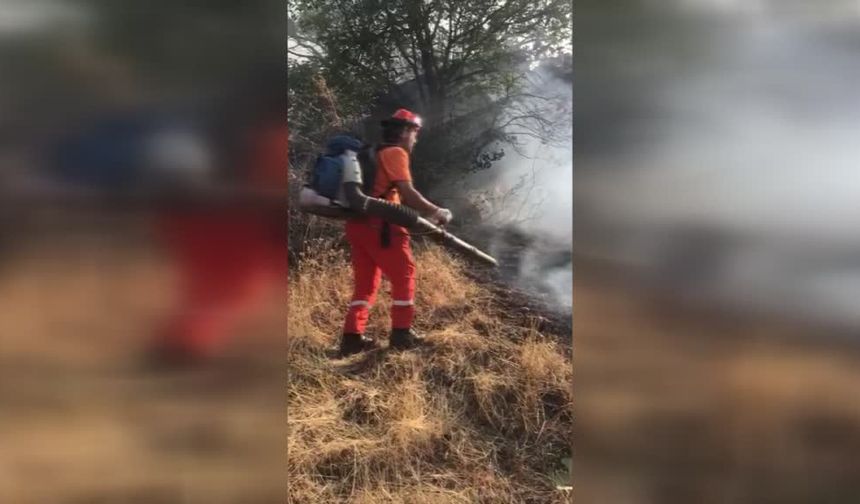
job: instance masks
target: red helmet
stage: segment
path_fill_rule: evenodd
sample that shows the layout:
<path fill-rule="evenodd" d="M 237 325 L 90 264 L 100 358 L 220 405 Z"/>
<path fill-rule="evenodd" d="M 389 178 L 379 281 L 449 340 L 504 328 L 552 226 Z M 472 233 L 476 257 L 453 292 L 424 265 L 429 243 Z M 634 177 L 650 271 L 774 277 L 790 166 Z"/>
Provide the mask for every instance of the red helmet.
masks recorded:
<path fill-rule="evenodd" d="M 382 125 L 384 126 L 392 124 L 404 124 L 418 128 L 422 127 L 423 122 L 420 116 L 404 108 L 400 108 L 389 118 L 382 121 Z"/>

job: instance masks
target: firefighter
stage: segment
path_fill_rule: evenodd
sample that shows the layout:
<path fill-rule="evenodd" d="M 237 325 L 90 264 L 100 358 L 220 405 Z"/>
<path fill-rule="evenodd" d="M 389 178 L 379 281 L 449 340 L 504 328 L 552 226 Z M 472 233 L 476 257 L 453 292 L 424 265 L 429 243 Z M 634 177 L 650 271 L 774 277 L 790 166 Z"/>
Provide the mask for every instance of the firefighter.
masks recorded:
<path fill-rule="evenodd" d="M 423 343 L 423 337 L 415 333 L 411 326 L 414 317 L 415 269 L 408 231 L 403 227 L 387 223 L 378 217 L 363 216 L 348 221 L 345 227 L 346 236 L 351 248 L 351 259 L 354 278 L 354 290 L 345 320 L 340 347 L 341 356 L 346 356 L 377 347 L 376 341 L 364 335 L 371 307 L 375 301 L 382 275 L 390 280 L 392 293 L 390 349 L 410 349 Z M 389 118 L 382 121 L 383 142 L 376 150 L 376 171 L 371 196 L 411 207 L 438 225 L 446 225 L 452 220 L 452 213 L 447 209 L 435 206 L 413 187 L 410 166 L 410 156 L 422 125 L 421 118 L 409 110 L 399 109 Z"/>

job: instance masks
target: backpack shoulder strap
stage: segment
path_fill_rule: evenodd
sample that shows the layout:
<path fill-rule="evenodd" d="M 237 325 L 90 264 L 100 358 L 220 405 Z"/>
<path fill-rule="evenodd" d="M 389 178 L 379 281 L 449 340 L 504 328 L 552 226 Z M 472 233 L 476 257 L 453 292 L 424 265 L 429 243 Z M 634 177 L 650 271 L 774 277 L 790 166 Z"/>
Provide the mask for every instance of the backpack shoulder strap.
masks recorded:
<path fill-rule="evenodd" d="M 372 145 L 367 145 L 359 151 L 357 157 L 360 166 L 362 177 L 362 187 L 365 194 L 370 195 L 374 184 L 377 167 L 376 159 L 376 147 Z"/>

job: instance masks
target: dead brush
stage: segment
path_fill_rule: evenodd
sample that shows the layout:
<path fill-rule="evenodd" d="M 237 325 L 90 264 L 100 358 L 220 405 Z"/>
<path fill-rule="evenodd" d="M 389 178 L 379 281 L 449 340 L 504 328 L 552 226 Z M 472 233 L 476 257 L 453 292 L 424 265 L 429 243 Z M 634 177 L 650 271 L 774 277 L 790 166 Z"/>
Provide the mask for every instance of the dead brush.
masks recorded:
<path fill-rule="evenodd" d="M 384 349 L 343 359 L 332 358 L 326 351 L 336 347 L 352 284 L 347 253 L 329 243 L 319 245 L 319 250 L 291 267 L 289 290 L 289 377 L 288 391 L 289 453 L 289 503 L 537 503 L 568 502 L 548 477 L 568 454 L 572 422 L 570 385 L 573 372 L 569 356 L 549 335 L 540 335 L 528 319 L 514 325 L 497 315 L 508 309 L 491 292 L 463 275 L 464 265 L 433 245 L 416 247 L 418 269 L 415 326 L 429 337 L 430 347 L 407 352 L 390 353 Z M 389 294 L 385 285 L 371 313 L 370 330 L 378 336 L 387 335 Z"/>

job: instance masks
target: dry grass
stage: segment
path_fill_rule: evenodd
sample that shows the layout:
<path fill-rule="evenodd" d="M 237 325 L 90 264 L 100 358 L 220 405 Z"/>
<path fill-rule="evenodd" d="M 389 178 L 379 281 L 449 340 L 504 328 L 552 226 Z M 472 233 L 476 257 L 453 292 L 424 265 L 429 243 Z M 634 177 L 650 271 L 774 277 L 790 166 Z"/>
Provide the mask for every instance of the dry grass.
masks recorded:
<path fill-rule="evenodd" d="M 502 321 L 498 314 L 505 309 L 486 289 L 465 278 L 461 270 L 463 266 L 435 247 L 418 250 L 417 328 L 426 334 L 433 346 L 400 354 L 382 350 L 341 360 L 330 355 L 336 345 L 351 288 L 350 272 L 344 252 L 319 246 L 313 255 L 291 269 L 289 312 L 289 346 L 288 459 L 290 503 L 549 503 L 566 501 L 547 475 L 559 470 L 561 459 L 568 456 L 572 424 L 572 370 L 569 347 L 557 343 L 559 336 L 539 334 L 527 318 L 516 324 Z M 388 294 L 382 292 L 372 313 L 370 331 L 384 340 L 388 332 Z"/>

